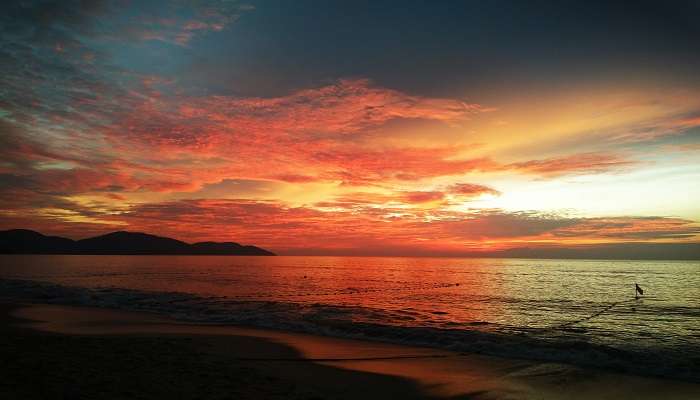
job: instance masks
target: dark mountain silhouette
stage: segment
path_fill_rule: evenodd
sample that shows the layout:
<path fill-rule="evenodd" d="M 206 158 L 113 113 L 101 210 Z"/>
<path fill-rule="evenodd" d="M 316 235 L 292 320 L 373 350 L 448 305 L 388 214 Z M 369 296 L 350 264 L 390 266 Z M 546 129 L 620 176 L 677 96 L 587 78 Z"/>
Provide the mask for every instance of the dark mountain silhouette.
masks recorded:
<path fill-rule="evenodd" d="M 0 253 L 29 254 L 33 253 L 40 254 L 49 254 L 53 253 L 58 254 L 65 253 L 68 249 L 72 252 L 75 246 L 75 241 L 65 238 L 54 236 L 47 236 L 31 230 L 19 229 L 0 231 Z"/>
<path fill-rule="evenodd" d="M 194 254 L 222 254 L 243 253 L 247 254 L 252 251 L 263 250 L 254 246 L 243 245 L 233 242 L 199 242 L 191 245 Z"/>
<path fill-rule="evenodd" d="M 255 246 L 245 246 L 232 242 L 205 242 L 190 244 L 170 238 L 141 233 L 120 231 L 99 236 L 75 241 L 70 239 L 53 236 L 47 236 L 34 231 L 22 229 L 0 231 L 0 253 L 7 254 L 77 254 L 110 255 L 263 255 L 270 256 L 276 254 Z"/>

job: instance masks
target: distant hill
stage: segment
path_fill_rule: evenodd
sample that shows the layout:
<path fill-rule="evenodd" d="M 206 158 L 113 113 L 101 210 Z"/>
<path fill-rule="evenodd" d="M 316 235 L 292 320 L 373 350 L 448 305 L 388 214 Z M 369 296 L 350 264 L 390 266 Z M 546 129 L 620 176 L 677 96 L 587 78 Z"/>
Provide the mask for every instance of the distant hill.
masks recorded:
<path fill-rule="evenodd" d="M 6 253 L 25 254 L 36 253 L 43 254 L 73 252 L 75 247 L 75 241 L 66 238 L 54 236 L 46 236 L 35 231 L 20 229 L 0 231 L 0 253 Z"/>
<path fill-rule="evenodd" d="M 189 244 L 175 239 L 142 233 L 121 231 L 109 233 L 104 235 L 75 241 L 70 239 L 54 236 L 47 236 L 35 231 L 22 229 L 0 231 L 0 253 L 5 254 L 73 254 L 96 255 L 255 255 L 274 256 L 274 253 L 255 246 L 246 246 L 233 242 L 204 242 Z"/>

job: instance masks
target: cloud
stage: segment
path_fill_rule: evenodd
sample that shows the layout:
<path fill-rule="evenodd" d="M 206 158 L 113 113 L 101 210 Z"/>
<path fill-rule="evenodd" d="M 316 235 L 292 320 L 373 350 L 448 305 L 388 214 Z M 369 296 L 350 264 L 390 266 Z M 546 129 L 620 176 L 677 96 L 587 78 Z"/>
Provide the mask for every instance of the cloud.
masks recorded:
<path fill-rule="evenodd" d="M 27 2 L 12 7 L 4 18 L 8 23 L 0 44 L 0 51 L 5 55 L 0 82 L 5 90 L 0 108 L 0 129 L 11 132 L 3 140 L 1 170 L 32 182 L 31 191 L 48 196 L 66 196 L 89 193 L 171 192 L 195 192 L 206 186 L 232 180 L 272 180 L 301 184 L 323 181 L 355 186 L 385 184 L 394 180 L 409 182 L 437 176 L 456 175 L 492 167 L 495 163 L 486 158 L 460 159 L 457 147 L 430 148 L 391 147 L 377 148 L 364 140 L 382 126 L 395 120 L 432 121 L 443 124 L 454 124 L 491 109 L 458 100 L 414 95 L 378 86 L 365 79 L 342 79 L 327 85 L 267 98 L 195 95 L 182 91 L 172 78 L 130 70 L 127 64 L 114 65 L 112 50 L 119 49 L 120 59 L 135 47 L 122 47 L 143 40 L 187 43 L 196 35 L 219 30 L 234 21 L 243 10 L 239 4 L 217 1 L 182 4 L 131 4 L 121 8 L 109 1 L 84 9 L 70 2 L 42 3 Z"/>
<path fill-rule="evenodd" d="M 282 97 L 266 98 L 243 98 L 220 96 L 190 97 L 184 96 L 168 99 L 157 99 L 149 98 L 125 116 L 112 132 L 116 138 L 183 151 L 190 151 L 215 153 L 227 150 L 219 146 L 260 146 L 262 151 L 276 139 L 281 145 L 299 147 L 298 143 L 315 142 L 318 147 L 326 140 L 347 140 L 336 136 L 356 134 L 394 119 L 425 119 L 448 122 L 465 118 L 471 114 L 484 111 L 481 106 L 448 99 L 413 96 L 394 90 L 374 86 L 367 80 L 341 80 L 332 85 L 298 91 Z"/>
<path fill-rule="evenodd" d="M 176 99 L 147 98 L 103 132 L 113 148 L 143 158 L 151 167 L 167 159 L 188 158 L 202 165 L 213 159 L 226 160 L 226 169 L 221 171 L 221 178 L 274 179 L 292 182 L 310 182 L 314 180 L 339 181 L 354 185 L 389 179 L 413 180 L 434 176 L 458 174 L 492 166 L 493 162 L 487 159 L 454 160 L 461 148 L 373 148 L 361 143 L 365 132 L 388 121 L 399 118 L 419 118 L 447 122 L 458 120 L 482 110 L 480 106 L 452 100 L 412 96 L 393 90 L 373 86 L 367 80 L 342 80 L 332 85 L 295 92 L 283 97 L 269 98 L 241 98 L 217 96 L 201 97 L 180 96 Z"/>
<path fill-rule="evenodd" d="M 624 158 L 618 155 L 610 153 L 591 152 L 589 153 L 580 153 L 567 156 L 537 160 L 533 160 L 509 164 L 505 168 L 515 170 L 522 173 L 537 175 L 545 177 L 554 177 L 564 175 L 572 175 L 595 174 L 624 171 L 630 167 L 638 164 L 638 162 Z"/>
<path fill-rule="evenodd" d="M 700 227 L 693 221 L 681 218 L 655 217 L 626 217 L 604 218 L 585 218 L 575 225 L 553 232 L 553 236 L 566 237 L 584 237 L 629 240 L 648 240 L 692 238 L 700 234 Z"/>
<path fill-rule="evenodd" d="M 443 232 L 442 235 L 448 234 L 466 241 L 471 241 L 487 239 L 520 238 L 531 238 L 566 227 L 577 224 L 578 220 L 574 218 L 563 217 L 558 215 L 532 211 L 510 212 L 499 210 L 482 210 L 463 214 L 452 214 L 450 218 L 427 224 L 434 225 L 433 229 Z"/>
<path fill-rule="evenodd" d="M 3 217 L 0 227 L 9 227 L 20 221 L 32 223 L 25 226 L 54 233 L 68 234 L 73 237 L 82 237 L 87 232 L 107 231 L 116 227 L 165 235 L 188 240 L 232 240 L 264 246 L 283 252 L 326 251 L 341 249 L 359 254 L 375 253 L 381 248 L 402 248 L 406 255 L 421 254 L 428 252 L 465 252 L 487 248 L 521 247 L 523 243 L 558 245 L 585 243 L 615 243 L 621 241 L 644 241 L 691 240 L 700 234 L 700 226 L 693 221 L 667 217 L 628 217 L 584 218 L 532 211 L 512 212 L 501 210 L 473 210 L 459 212 L 436 209 L 404 209 L 398 205 L 376 208 L 372 205 L 378 200 L 370 196 L 364 204 L 358 194 L 353 203 L 337 209 L 336 204 L 320 204 L 304 207 L 291 207 L 279 202 L 235 199 L 199 199 L 125 205 L 111 214 L 97 212 L 81 204 L 65 202 L 42 213 L 35 207 L 31 219 L 22 214 Z M 60 206 L 66 211 L 51 211 Z M 105 206 L 92 203 L 91 207 Z"/>
<path fill-rule="evenodd" d="M 423 208 L 427 207 L 432 208 L 450 205 L 454 199 L 463 205 L 465 201 L 473 200 L 485 194 L 494 195 L 501 195 L 498 191 L 487 186 L 475 184 L 461 183 L 448 186 L 441 190 L 419 191 L 402 191 L 392 190 L 381 193 L 367 192 L 354 192 L 335 197 L 332 201 L 315 202 L 314 207 L 338 210 L 351 210 L 376 215 L 383 214 L 403 214 L 414 207 Z"/>
<path fill-rule="evenodd" d="M 79 37 L 88 35 L 99 40 L 133 41 L 138 40 L 157 40 L 174 44 L 185 45 L 195 37 L 204 33 L 221 31 L 238 19 L 241 14 L 252 8 L 233 1 L 217 0 L 183 2 L 175 1 L 126 2 L 117 0 L 89 1 L 73 0 L 63 1 L 26 1 L 6 6 L 7 23 L 13 33 L 29 27 L 34 28 L 33 41 L 47 42 L 61 50 L 81 43 Z"/>
<path fill-rule="evenodd" d="M 488 195 L 499 196 L 502 194 L 499 191 L 487 186 L 477 184 L 463 183 L 459 183 L 452 185 L 448 188 L 448 192 L 455 195 L 459 195 L 461 197 L 471 198 L 478 197 L 482 195 Z"/>
<path fill-rule="evenodd" d="M 421 203 L 440 202 L 445 199 L 445 195 L 443 192 L 435 191 L 419 191 L 415 192 L 410 192 L 406 193 L 402 196 L 402 200 L 409 203 Z"/>
<path fill-rule="evenodd" d="M 668 145 L 664 146 L 665 149 L 673 151 L 688 152 L 696 152 L 700 151 L 700 143 L 684 143 L 686 144 L 672 145 Z"/>
<path fill-rule="evenodd" d="M 654 141 L 669 136 L 673 136 L 682 134 L 694 128 L 700 127 L 700 115 L 697 110 L 683 114 L 674 115 L 643 122 L 630 127 L 625 127 L 614 130 L 609 136 L 607 140 L 617 142 L 637 142 Z"/>
<path fill-rule="evenodd" d="M 478 158 L 462 160 L 452 158 L 456 156 L 459 150 L 454 148 L 397 148 L 380 150 L 351 146 L 343 148 L 333 148 L 314 154 L 312 165 L 317 164 L 325 167 L 329 178 L 342 179 L 346 184 L 359 185 L 389 180 L 410 181 L 416 181 L 424 178 L 464 174 L 468 172 L 490 170 L 499 165 L 489 158 Z"/>
<path fill-rule="evenodd" d="M 318 180 L 318 178 L 313 176 L 299 174 L 295 174 L 291 173 L 292 174 L 287 174 L 273 175 L 269 177 L 272 179 L 292 183 L 302 183 L 313 182 Z"/>
<path fill-rule="evenodd" d="M 42 114 L 28 108 L 12 108 L 13 120 L 0 120 L 7 144 L 0 152 L 13 168 L 22 168 L 22 175 L 33 179 L 41 192 L 70 194 L 111 191 L 191 192 L 227 179 L 252 179 L 304 183 L 319 181 L 340 181 L 347 185 L 364 185 L 393 180 L 410 181 L 436 176 L 453 175 L 494 167 L 495 163 L 488 159 L 456 159 L 461 148 L 371 148 L 354 140 L 366 130 L 396 118 L 425 118 L 446 122 L 462 118 L 480 110 L 479 105 L 468 105 L 457 101 L 410 96 L 397 91 L 375 87 L 365 80 L 341 81 L 333 85 L 296 92 L 284 97 L 265 99 L 184 96 L 165 98 L 147 93 L 163 79 L 147 77 L 134 83 L 141 92 L 126 92 L 105 88 L 95 100 L 78 99 L 70 103 L 79 116 L 62 114 L 59 105 L 52 105 Z M 50 119 L 63 128 L 54 129 L 36 119 Z M 49 170 L 40 166 L 48 163 L 65 167 Z M 25 113 L 31 121 L 19 123 Z"/>
<path fill-rule="evenodd" d="M 151 4 L 140 4 L 139 6 L 148 10 L 140 10 L 140 15 L 156 15 L 154 16 L 133 18 L 122 24 L 114 26 L 111 32 L 122 32 L 128 39 L 135 40 L 149 41 L 153 40 L 185 46 L 198 36 L 211 32 L 220 32 L 237 20 L 243 12 L 251 11 L 251 8 L 232 1 L 214 1 L 182 2 L 176 3 L 166 2 Z"/>

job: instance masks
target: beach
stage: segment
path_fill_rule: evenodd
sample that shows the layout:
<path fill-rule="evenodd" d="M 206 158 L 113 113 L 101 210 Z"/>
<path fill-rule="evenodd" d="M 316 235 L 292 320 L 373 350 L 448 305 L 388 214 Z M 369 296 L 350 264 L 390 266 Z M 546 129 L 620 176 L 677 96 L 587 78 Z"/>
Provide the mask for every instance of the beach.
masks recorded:
<path fill-rule="evenodd" d="M 700 384 L 612 373 L 560 364 L 518 360 L 367 341 L 334 338 L 289 332 L 207 324 L 184 323 L 153 314 L 95 308 L 37 304 L 21 304 L 5 301 L 2 306 L 2 332 L 4 339 L 0 348 L 6 371 L 0 378 L 0 397 L 8 399 L 68 398 L 73 399 L 162 398 L 245 399 L 463 398 L 468 399 L 659 399 L 695 399 L 700 391 Z"/>

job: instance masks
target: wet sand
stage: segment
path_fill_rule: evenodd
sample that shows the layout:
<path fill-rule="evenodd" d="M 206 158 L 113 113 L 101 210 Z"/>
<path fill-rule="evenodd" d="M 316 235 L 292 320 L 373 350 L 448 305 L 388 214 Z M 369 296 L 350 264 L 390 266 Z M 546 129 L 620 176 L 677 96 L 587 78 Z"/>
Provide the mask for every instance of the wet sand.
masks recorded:
<path fill-rule="evenodd" d="M 182 399 L 387 399 L 391 398 L 542 399 L 700 399 L 700 384 L 641 377 L 577 368 L 568 365 L 506 359 L 422 348 L 258 329 L 181 323 L 150 314 L 67 306 L 5 304 L 0 306 L 2 342 L 0 352 L 7 373 L 0 375 L 0 399 L 32 399 L 55 398 L 76 399 L 159 398 Z"/>

